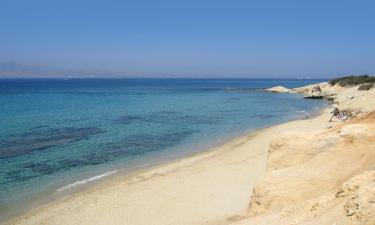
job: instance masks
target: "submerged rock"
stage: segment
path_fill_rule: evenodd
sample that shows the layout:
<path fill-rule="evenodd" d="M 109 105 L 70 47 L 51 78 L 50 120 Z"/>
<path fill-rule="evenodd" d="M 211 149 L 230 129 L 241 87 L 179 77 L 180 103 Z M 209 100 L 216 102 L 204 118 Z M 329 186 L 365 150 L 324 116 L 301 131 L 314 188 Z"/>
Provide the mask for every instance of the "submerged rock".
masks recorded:
<path fill-rule="evenodd" d="M 86 139 L 93 135 L 105 132 L 101 129 L 96 127 L 82 127 L 78 128 L 72 127 L 65 127 L 61 128 L 56 128 L 30 132 L 27 132 L 8 139 L 0 139 L 0 158 L 6 158 L 29 153 L 40 150 L 43 150 L 51 147 L 70 143 L 81 140 Z"/>

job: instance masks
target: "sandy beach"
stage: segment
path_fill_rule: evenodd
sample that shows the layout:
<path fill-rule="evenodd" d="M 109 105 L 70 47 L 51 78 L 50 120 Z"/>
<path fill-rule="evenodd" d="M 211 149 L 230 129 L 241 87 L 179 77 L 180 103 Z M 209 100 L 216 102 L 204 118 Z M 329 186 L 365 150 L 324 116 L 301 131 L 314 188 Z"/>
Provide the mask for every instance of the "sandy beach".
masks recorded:
<path fill-rule="evenodd" d="M 246 215 L 251 189 L 256 179 L 265 172 L 268 147 L 272 139 L 282 133 L 322 129 L 327 126 L 328 114 L 323 112 L 320 116 L 311 119 L 294 121 L 255 132 L 236 139 L 203 153 L 166 164 L 123 178 L 118 178 L 100 184 L 87 190 L 38 208 L 14 220 L 10 224 L 156 224 L 225 224 L 229 221 Z"/>
<path fill-rule="evenodd" d="M 330 109 L 327 108 L 314 118 L 293 121 L 261 130 L 235 139 L 206 152 L 158 166 L 127 176 L 108 180 L 86 190 L 52 203 L 37 208 L 9 222 L 11 224 L 89 224 L 174 225 L 207 224 L 308 224 L 315 218 L 311 212 L 326 218 L 310 224 L 331 224 L 346 212 L 341 205 L 346 204 L 344 198 L 334 201 L 336 191 L 348 180 L 370 169 L 373 161 L 366 149 L 362 148 L 363 144 L 374 145 L 373 136 L 368 136 L 361 145 L 349 147 L 355 152 L 340 153 L 340 148 L 327 152 L 331 148 L 347 144 L 347 138 L 354 140 L 360 137 L 354 135 L 366 133 L 371 134 L 373 127 L 369 125 L 353 126 L 357 123 L 372 124 L 372 117 L 367 112 L 361 117 L 350 122 L 327 122 L 331 119 Z M 373 96 L 373 91 L 359 93 L 354 96 L 362 102 L 368 102 L 365 97 Z M 340 90 L 339 99 L 343 106 L 347 98 L 343 97 L 346 92 Z M 326 207 L 327 211 L 315 211 L 310 208 Z M 350 166 L 350 159 L 361 166 Z M 366 221 L 375 222 L 366 215 Z M 347 219 L 336 224 L 346 224 Z M 348 105 L 360 106 L 360 102 Z M 305 92 L 305 89 L 298 89 L 294 91 Z M 373 109 L 366 105 L 366 110 Z M 338 169 L 342 164 L 345 169 Z M 332 209 L 332 214 L 326 214 Z"/>

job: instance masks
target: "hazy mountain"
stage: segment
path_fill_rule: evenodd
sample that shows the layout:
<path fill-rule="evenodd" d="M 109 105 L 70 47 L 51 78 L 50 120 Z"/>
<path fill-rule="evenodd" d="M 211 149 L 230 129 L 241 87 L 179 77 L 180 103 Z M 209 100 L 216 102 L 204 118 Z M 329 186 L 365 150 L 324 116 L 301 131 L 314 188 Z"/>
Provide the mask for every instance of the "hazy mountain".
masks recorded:
<path fill-rule="evenodd" d="M 129 78 L 133 77 L 138 78 L 165 78 L 188 77 L 195 77 L 192 76 L 180 74 L 140 73 L 131 72 L 116 70 L 109 70 L 77 69 L 64 69 L 46 66 L 40 65 L 35 65 L 23 64 L 11 62 L 0 62 L 0 78 L 55 78 L 59 77 L 66 78 L 94 78 L 99 77 L 116 78 Z M 209 76 L 203 76 L 206 77 L 211 77 Z"/>
<path fill-rule="evenodd" d="M 64 69 L 39 65 L 34 65 L 22 64 L 11 62 L 4 63 L 0 63 L 0 77 L 5 78 L 14 78 L 41 77 L 45 78 L 52 77 L 99 77 L 103 76 L 110 77 L 128 77 L 127 73 L 122 71 L 112 71 L 90 70 Z"/>
<path fill-rule="evenodd" d="M 96 78 L 100 77 L 113 78 L 177 78 L 225 78 L 229 76 L 223 76 L 203 73 L 198 75 L 188 74 L 158 73 L 130 73 L 126 71 L 114 70 L 73 69 L 64 69 L 53 67 L 38 65 L 23 64 L 11 62 L 0 62 L 0 78 Z M 288 78 L 301 79 L 311 79 L 311 76 L 305 75 L 299 75 L 301 76 L 290 77 Z M 257 77 L 273 78 L 277 78 L 277 75 L 269 75 L 265 76 L 259 76 Z M 238 76 L 232 75 L 232 77 L 241 78 L 250 78 L 247 76 Z"/>
<path fill-rule="evenodd" d="M 35 65 L 27 65 L 10 62 L 6 62 L 8 63 L 0 63 L 0 76 L 3 77 L 20 77 L 47 76 L 57 76 L 62 74 L 62 71 L 58 69 L 50 67 Z"/>

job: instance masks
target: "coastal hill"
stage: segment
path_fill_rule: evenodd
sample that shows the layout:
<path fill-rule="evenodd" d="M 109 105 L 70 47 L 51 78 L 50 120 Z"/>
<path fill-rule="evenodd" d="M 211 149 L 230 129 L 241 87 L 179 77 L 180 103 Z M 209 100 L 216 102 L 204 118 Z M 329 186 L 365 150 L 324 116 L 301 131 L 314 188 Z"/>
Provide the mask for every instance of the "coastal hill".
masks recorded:
<path fill-rule="evenodd" d="M 360 77 L 348 77 L 318 84 L 294 89 L 285 90 L 278 88 L 279 92 L 302 93 L 308 96 L 314 95 L 329 99 L 334 109 L 332 113 L 337 114 L 326 129 L 310 132 L 284 134 L 272 141 L 269 147 L 269 153 L 267 163 L 267 171 L 256 183 L 252 193 L 249 208 L 248 218 L 234 224 L 240 225 L 251 224 L 348 224 L 375 225 L 375 89 L 373 85 L 375 81 L 374 77 L 362 76 Z M 276 88 L 268 90 L 275 92 Z"/>
<path fill-rule="evenodd" d="M 367 75 L 363 75 L 361 76 L 352 76 L 335 79 L 328 82 L 323 82 L 318 84 L 314 84 L 302 87 L 290 89 L 280 86 L 278 86 L 266 89 L 266 91 L 277 93 L 291 93 L 304 94 L 305 98 L 326 99 L 330 101 L 332 106 L 337 108 L 341 110 L 347 110 L 362 114 L 371 112 L 371 111 L 375 110 L 375 100 L 374 96 L 375 92 L 375 88 L 373 88 L 375 84 L 375 78 Z"/>

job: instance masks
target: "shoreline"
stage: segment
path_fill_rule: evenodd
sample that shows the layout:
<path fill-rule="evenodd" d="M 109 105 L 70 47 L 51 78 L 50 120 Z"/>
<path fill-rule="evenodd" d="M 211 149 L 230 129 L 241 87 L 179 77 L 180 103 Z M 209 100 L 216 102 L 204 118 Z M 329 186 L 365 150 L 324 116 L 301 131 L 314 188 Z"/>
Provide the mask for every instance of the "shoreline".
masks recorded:
<path fill-rule="evenodd" d="M 312 119 L 321 115 L 329 106 L 326 105 L 318 109 L 315 109 L 303 116 L 292 116 L 288 119 L 286 121 L 272 124 L 261 127 L 238 132 L 230 134 L 220 140 L 216 141 L 212 143 L 201 146 L 193 151 L 189 150 L 182 153 L 175 153 L 172 155 L 164 155 L 152 156 L 148 159 L 133 163 L 131 165 L 119 168 L 113 168 L 92 176 L 84 177 L 66 185 L 61 186 L 52 192 L 39 194 L 42 197 L 24 202 L 28 205 L 24 205 L 22 209 L 18 209 L 13 212 L 5 213 L 3 218 L 0 219 L 0 224 L 7 224 L 11 221 L 38 209 L 81 193 L 91 190 L 91 189 L 104 184 L 105 185 L 110 182 L 126 179 L 132 176 L 136 176 L 141 173 L 169 164 L 176 163 L 182 160 L 196 157 L 220 150 L 220 147 L 229 143 L 245 137 L 251 136 L 270 128 L 295 121 Z M 73 184 L 82 182 L 83 180 L 85 183 L 76 185 Z M 16 209 L 20 204 L 11 207 Z M 94 178 L 99 177 L 98 180 Z M 89 183 L 85 181 L 90 180 Z"/>
<path fill-rule="evenodd" d="M 155 174 L 163 174 L 164 177 L 167 172 L 167 176 L 175 170 L 179 170 L 191 167 L 199 167 L 199 165 L 204 164 L 203 160 L 208 159 L 212 160 L 216 157 L 221 157 L 227 154 L 232 154 L 228 152 L 228 148 L 238 145 L 238 142 L 245 144 L 244 140 L 256 142 L 256 138 L 257 136 L 277 130 L 281 127 L 287 127 L 296 123 L 303 123 L 307 121 L 316 120 L 322 117 L 327 117 L 328 105 L 323 109 L 321 109 L 318 115 L 312 114 L 312 118 L 302 119 L 298 119 L 267 127 L 258 129 L 232 139 L 226 140 L 218 145 L 201 152 L 175 159 L 165 161 L 160 164 L 148 166 L 144 168 L 138 168 L 126 173 L 120 172 L 94 182 L 86 187 L 82 187 L 78 190 L 65 196 L 61 197 L 37 206 L 32 206 L 30 209 L 23 212 L 2 222 L 5 224 L 22 224 L 21 220 L 27 224 L 32 224 L 22 218 L 28 218 L 36 213 L 45 211 L 50 207 L 54 207 L 79 198 L 84 195 L 89 195 L 99 190 L 118 185 L 118 183 L 126 183 L 130 186 L 134 183 L 139 183 L 145 180 L 152 180 L 155 176 Z M 257 175 L 253 174 L 254 179 L 249 183 L 255 183 L 255 178 L 263 174 L 265 170 L 267 151 L 268 145 L 272 138 L 268 137 L 267 143 L 263 143 L 264 147 L 259 155 L 259 156 L 252 156 L 254 160 L 261 164 L 252 169 L 258 169 Z M 151 177 L 139 179 L 139 177 L 143 177 L 148 174 Z M 319 129 L 326 125 L 319 124 Z M 152 171 L 161 171 L 165 171 L 162 173 Z M 259 157 L 263 159 L 260 160 L 255 160 Z M 244 187 L 248 189 L 249 185 Z M 289 131 L 289 127 L 288 129 L 283 131 Z M 259 171 L 260 168 L 264 171 Z M 233 156 L 235 153 L 232 152 Z"/>

